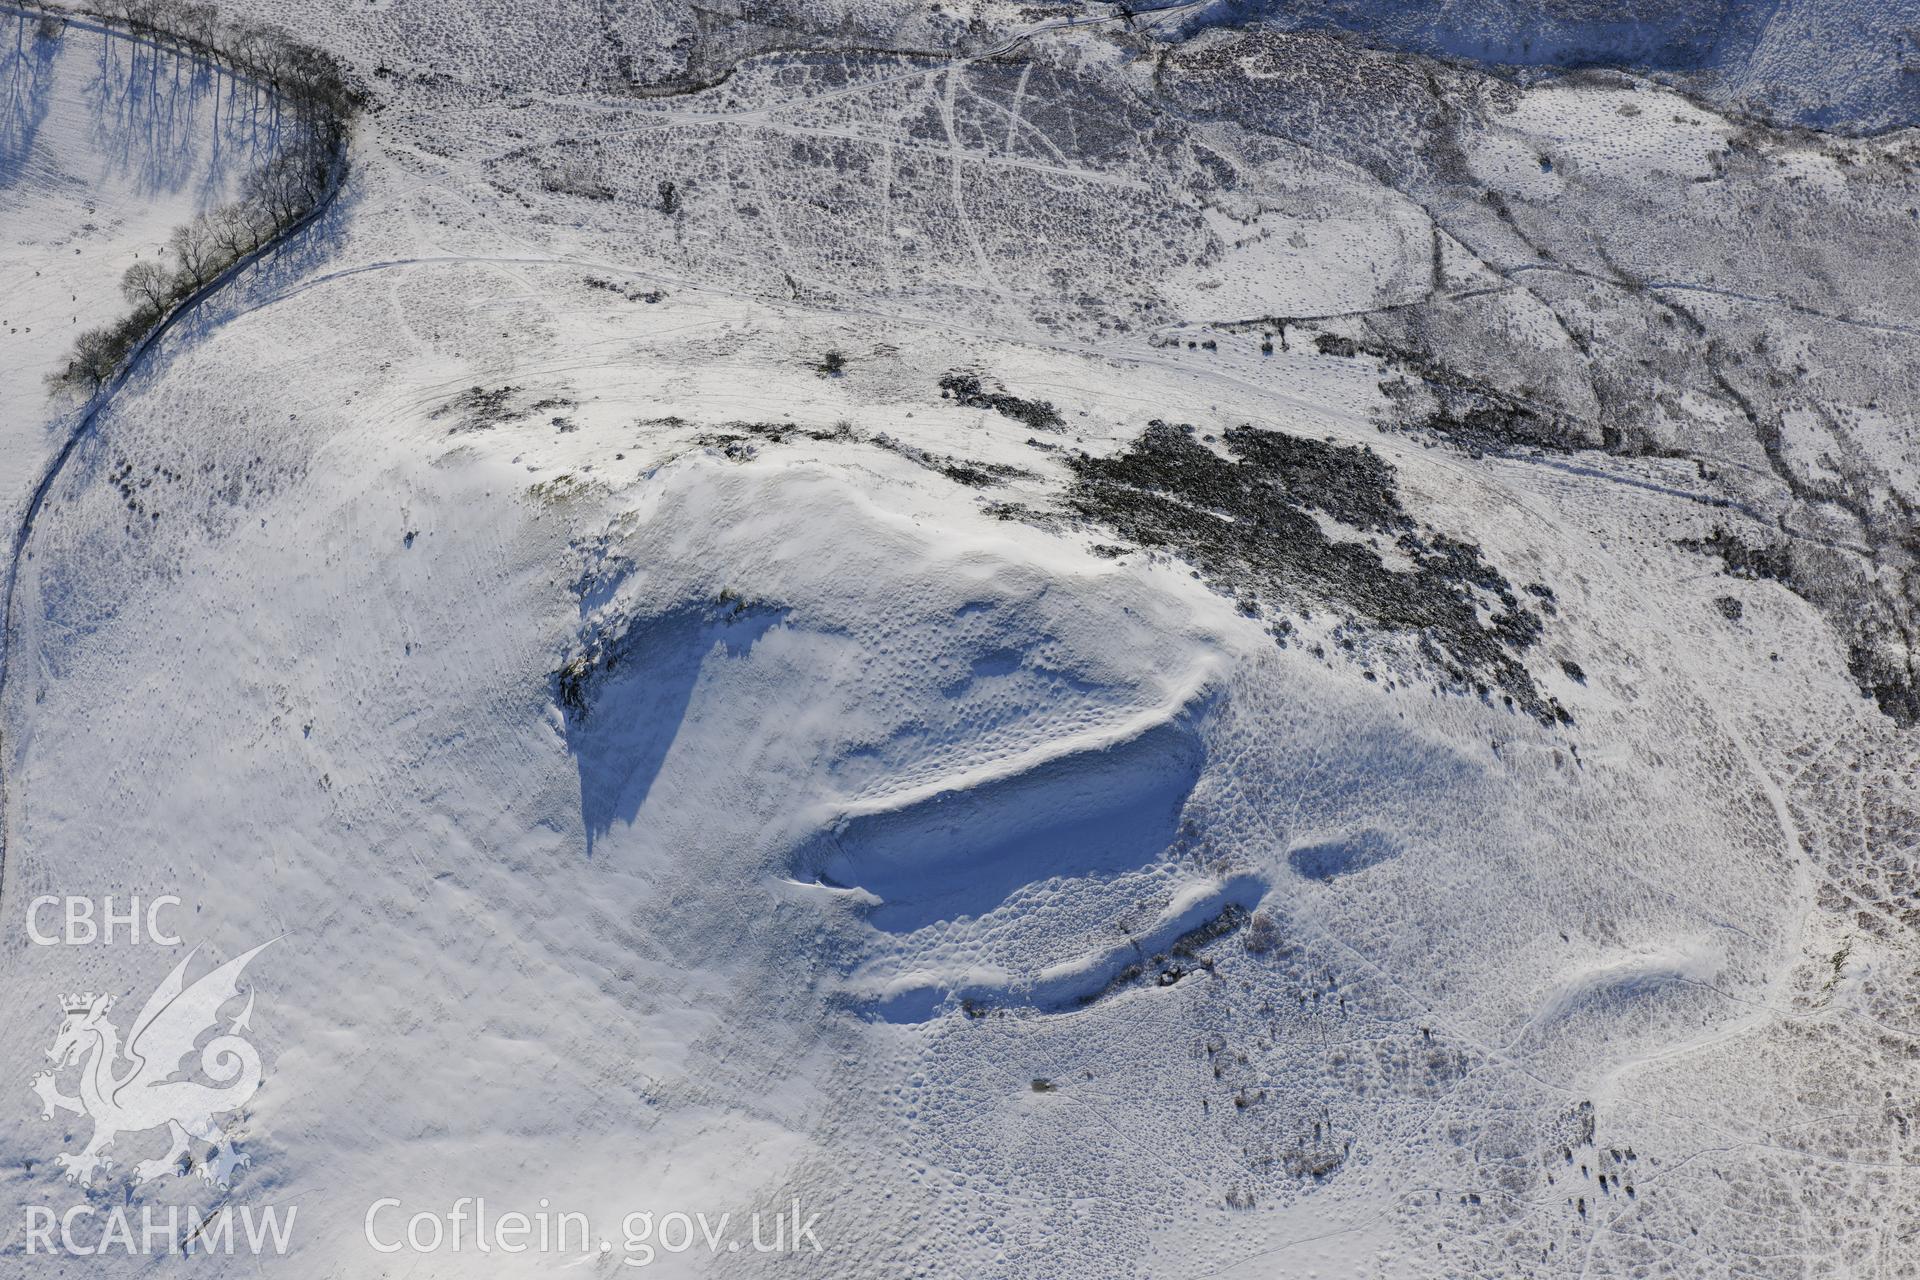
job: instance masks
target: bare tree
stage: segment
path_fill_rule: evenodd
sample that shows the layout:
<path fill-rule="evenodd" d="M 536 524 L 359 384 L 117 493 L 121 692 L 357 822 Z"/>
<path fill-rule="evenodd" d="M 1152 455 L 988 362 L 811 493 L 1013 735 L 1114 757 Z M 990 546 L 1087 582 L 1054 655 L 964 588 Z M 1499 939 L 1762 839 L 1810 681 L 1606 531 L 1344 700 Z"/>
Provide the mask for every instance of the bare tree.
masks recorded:
<path fill-rule="evenodd" d="M 155 0 L 119 0 L 113 7 L 128 26 L 141 31 L 151 31 L 155 29 L 157 20 L 161 13 L 161 5 Z"/>
<path fill-rule="evenodd" d="M 222 30 L 221 43 L 234 66 L 244 69 L 258 71 L 262 70 L 262 55 L 268 40 L 268 28 L 257 22 L 241 20 L 229 24 Z"/>
<path fill-rule="evenodd" d="M 207 233 L 224 261 L 232 262 L 257 249 L 275 232 L 280 221 L 274 212 L 252 201 L 245 200 L 219 208 L 205 216 Z"/>
<path fill-rule="evenodd" d="M 175 296 L 175 280 L 172 273 L 157 261 L 149 259 L 136 262 L 129 267 L 121 280 L 121 292 L 128 301 L 137 306 L 147 306 L 158 312 L 164 312 Z"/>
<path fill-rule="evenodd" d="M 130 347 L 127 323 L 94 329 L 85 332 L 77 339 L 67 376 L 69 380 L 83 382 L 97 388 L 111 377 Z"/>
<path fill-rule="evenodd" d="M 218 28 L 218 10 L 214 5 L 202 3 L 186 3 L 179 7 L 179 19 L 183 32 L 194 44 L 209 50 L 213 49 Z"/>
<path fill-rule="evenodd" d="M 283 224 L 291 221 L 312 203 L 312 193 L 308 192 L 302 175 L 303 163 L 291 152 L 280 152 L 264 163 L 249 176 L 244 187 L 244 195 L 248 202 L 266 210 L 276 221 Z"/>
<path fill-rule="evenodd" d="M 167 245 L 178 261 L 183 276 L 192 287 L 197 288 L 208 282 L 219 270 L 216 260 L 216 252 L 207 218 L 201 217 L 174 228 Z"/>

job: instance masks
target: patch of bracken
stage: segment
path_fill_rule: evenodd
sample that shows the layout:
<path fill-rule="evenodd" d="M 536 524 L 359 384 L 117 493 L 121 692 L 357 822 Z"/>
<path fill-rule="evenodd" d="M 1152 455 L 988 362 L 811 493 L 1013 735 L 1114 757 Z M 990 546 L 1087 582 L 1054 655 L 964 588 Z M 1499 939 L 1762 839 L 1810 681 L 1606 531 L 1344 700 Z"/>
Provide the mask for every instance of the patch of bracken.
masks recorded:
<path fill-rule="evenodd" d="M 742 462 L 756 456 L 752 450 L 738 447 L 749 435 L 774 445 L 800 439 L 818 442 L 852 442 L 884 449 L 968 487 L 983 488 L 1004 484 L 1013 479 L 1031 478 L 1034 473 L 1010 464 L 962 458 L 928 451 L 881 432 L 870 437 L 856 431 L 849 422 L 841 422 L 828 429 L 801 426 L 791 423 L 733 421 L 723 424 L 725 431 L 696 436 L 697 443 L 726 450 L 728 456 Z"/>
<path fill-rule="evenodd" d="M 887 450 L 969 487 L 982 488 L 1002 484 L 1012 479 L 1030 477 L 1032 473 L 1012 465 L 967 459 L 929 452 L 880 432 L 867 442 Z"/>
<path fill-rule="evenodd" d="M 1052 402 L 1023 399 L 1003 391 L 986 391 L 979 376 L 956 372 L 943 377 L 939 382 L 943 398 L 951 398 L 966 407 L 992 410 L 1003 416 L 1023 423 L 1034 429 L 1058 432 L 1064 430 L 1064 421 Z"/>
<path fill-rule="evenodd" d="M 1191 426 L 1154 421 L 1131 447 L 1109 457 L 1069 456 L 1075 479 L 1066 500 L 1073 514 L 1111 529 L 1137 545 L 1167 551 L 1188 562 L 1219 589 L 1243 600 L 1266 597 L 1340 609 L 1365 628 L 1410 636 L 1444 687 L 1490 697 L 1494 692 L 1546 725 L 1572 720 L 1556 700 L 1539 689 L 1520 658 L 1542 635 L 1543 622 L 1473 544 L 1418 526 L 1399 504 L 1392 466 L 1364 447 L 1344 446 L 1250 426 L 1234 428 L 1222 440 L 1225 456 L 1194 437 Z M 1389 533 L 1413 567 L 1395 569 L 1364 534 Z M 1311 511 L 1356 530 L 1354 539 L 1329 537 Z"/>
<path fill-rule="evenodd" d="M 1226 431 L 1223 442 L 1230 452 L 1280 487 L 1293 502 L 1319 510 L 1346 525 L 1372 532 L 1396 532 L 1414 527 L 1397 499 L 1391 466 L 1369 448 L 1353 448 L 1243 425 Z"/>
<path fill-rule="evenodd" d="M 1398 406 L 1405 420 L 1383 424 L 1386 429 L 1424 431 L 1474 456 L 1505 454 L 1516 449 L 1569 453 L 1598 446 L 1612 452 L 1658 452 L 1642 447 L 1630 448 L 1618 432 L 1602 426 L 1597 436 L 1580 422 L 1536 401 L 1524 392 L 1515 395 L 1475 378 L 1418 349 L 1366 343 L 1335 334 L 1318 334 L 1313 343 L 1321 354 L 1345 357 L 1368 356 L 1399 372 L 1379 385 L 1381 392 Z"/>
<path fill-rule="evenodd" d="M 577 407 L 578 402 L 570 397 L 558 395 L 545 397 L 523 405 L 516 402 L 523 389 L 510 384 L 492 388 L 475 385 L 454 396 L 431 415 L 433 421 L 455 416 L 459 419 L 449 430 L 449 434 L 492 429 L 539 413 Z M 558 426 L 562 420 L 555 417 L 552 424 Z"/>
<path fill-rule="evenodd" d="M 520 388 L 510 385 L 490 389 L 475 385 L 461 392 L 432 414 L 435 420 L 456 414 L 461 420 L 448 430 L 450 434 L 466 431 L 486 430 L 521 416 L 523 412 L 512 408 L 511 401 Z"/>
<path fill-rule="evenodd" d="M 1792 580 L 1793 568 L 1790 550 L 1785 544 L 1770 544 L 1750 545 L 1723 528 L 1716 526 L 1705 539 L 1688 538 L 1678 540 L 1677 545 L 1688 551 L 1719 556 L 1729 576 L 1750 580 L 1762 579 L 1788 583 Z"/>
<path fill-rule="evenodd" d="M 1775 581 L 1822 610 L 1846 639 L 1847 668 L 1863 696 L 1871 699 L 1881 712 L 1905 729 L 1920 725 L 1920 649 L 1911 620 L 1912 605 L 1907 597 L 1881 591 L 1871 579 L 1864 579 L 1832 549 L 1767 541 L 1750 543 L 1718 525 L 1706 537 L 1677 540 L 1682 549 L 1718 557 L 1725 573 L 1737 579 Z M 1745 604 L 1733 596 L 1721 596 L 1714 603 L 1728 621 L 1741 621 Z"/>
<path fill-rule="evenodd" d="M 1876 616 L 1863 621 L 1858 628 L 1859 634 L 1849 644 L 1847 658 L 1849 671 L 1864 695 L 1872 698 L 1881 711 L 1901 727 L 1910 729 L 1920 724 L 1920 672 L 1914 668 L 1914 649 L 1909 638 L 1891 617 Z"/>
<path fill-rule="evenodd" d="M 1466 378 L 1437 363 L 1407 352 L 1372 352 L 1401 365 L 1418 378 L 1423 395 L 1403 378 L 1381 383 L 1383 393 L 1413 411 L 1412 429 L 1425 431 L 1474 456 L 1502 454 L 1518 448 L 1568 453 L 1592 446 L 1578 424 L 1520 398 Z M 1603 431 L 1602 445 L 1614 449 L 1620 442 L 1606 439 Z"/>

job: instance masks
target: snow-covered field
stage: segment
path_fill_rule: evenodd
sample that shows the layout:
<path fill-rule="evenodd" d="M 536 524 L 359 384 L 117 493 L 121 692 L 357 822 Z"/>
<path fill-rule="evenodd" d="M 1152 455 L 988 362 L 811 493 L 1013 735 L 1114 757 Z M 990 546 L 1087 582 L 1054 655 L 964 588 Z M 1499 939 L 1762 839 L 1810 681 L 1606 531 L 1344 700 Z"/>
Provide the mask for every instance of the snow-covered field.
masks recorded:
<path fill-rule="evenodd" d="M 441 1277 L 657 1274 L 999 1277 L 1917 1276 L 1914 1097 L 1919 762 L 1913 698 L 1913 140 L 1774 132 L 1625 75 L 1515 84 L 1347 40 L 1064 8 L 951 15 L 817 2 L 727 22 L 666 9 L 395 2 L 253 8 L 351 61 L 373 94 L 330 211 L 163 337 L 73 450 L 25 540 L 0 707 L 6 805 L 0 1000 L 0 1266 L 25 1274 Z M 7 272 L 42 311 L 56 279 L 81 323 L 115 315 L 118 271 L 224 182 L 234 110 L 210 97 L 145 168 L 104 149 L 94 69 L 133 54 L 79 29 L 41 53 L 25 25 L 0 188 Z M 120 1033 L 178 963 L 192 979 L 268 940 L 219 1023 L 257 1048 L 264 1083 L 218 1123 L 245 1154 L 137 1176 L 169 1138 L 128 1128 L 82 1187 L 63 1178 L 98 1123 L 34 1095 L 71 992 L 111 993 Z M 154 1261 L 182 1231 L 87 1256 L 117 1207 L 295 1211 L 287 1247 Z M 486 1211 L 586 1214 L 589 1239 L 519 1252 L 405 1246 L 408 1218 Z M 177 896 L 168 943 L 39 945 L 68 899 Z M 6 347 L 6 465 L 36 475 L 60 346 Z M 821 1249 L 755 1250 L 745 1222 L 795 1205 Z M 674 1212 L 733 1215 L 718 1244 L 635 1234 Z M 71 1241 L 33 1229 L 77 1208 Z M 93 240 L 60 229 L 91 201 Z"/>
<path fill-rule="evenodd" d="M 0 498 L 11 521 L 60 442 L 77 406 L 71 396 L 50 398 L 43 378 L 62 369 L 79 332 L 118 318 L 126 305 L 119 292 L 120 277 L 133 262 L 158 255 L 173 228 L 232 197 L 242 176 L 276 146 L 280 123 L 271 96 L 220 71 L 146 42 L 111 35 L 97 24 L 77 20 L 56 35 L 42 31 L 40 16 L 5 8 L 0 15 L 8 39 L 0 63 L 6 118 L 0 125 L 0 278 L 5 294 L 0 320 Z"/>

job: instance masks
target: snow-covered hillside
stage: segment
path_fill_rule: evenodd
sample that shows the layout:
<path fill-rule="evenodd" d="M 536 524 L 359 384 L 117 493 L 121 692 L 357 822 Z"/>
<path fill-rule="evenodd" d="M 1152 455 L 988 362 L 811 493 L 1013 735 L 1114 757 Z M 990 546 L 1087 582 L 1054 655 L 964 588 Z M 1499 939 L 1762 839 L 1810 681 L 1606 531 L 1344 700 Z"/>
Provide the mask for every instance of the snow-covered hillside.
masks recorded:
<path fill-rule="evenodd" d="M 1920 124 L 1920 44 L 1914 8 L 1901 0 L 1851 0 L 1839 4 L 1802 0 L 1757 4 L 1742 0 L 1674 0 L 1603 4 L 1566 0 L 1542 4 L 1498 0 L 1342 1 L 1330 5 L 1284 0 L 1213 0 L 1194 9 L 1187 22 L 1231 24 L 1268 22 L 1285 29 L 1351 31 L 1371 43 L 1435 57 L 1554 74 L 1570 69 L 1606 67 L 1664 76 L 1724 108 L 1762 114 L 1773 119 L 1854 134 Z"/>
<path fill-rule="evenodd" d="M 1270 27 L 1103 8 L 770 5 L 750 18 L 664 7 L 258 4 L 251 12 L 351 61 L 370 91 L 340 198 L 143 356 L 75 447 L 24 540 L 1 710 L 0 1265 L 47 1275 L 1911 1276 L 1919 767 L 1913 617 L 1913 140 L 1773 132 L 1625 74 L 1521 85 L 1407 53 Z M 221 1124 L 251 1162 L 135 1170 L 169 1152 L 164 1132 L 124 1132 L 85 1187 L 63 1179 L 94 1128 L 78 1111 L 41 1109 L 69 992 L 111 993 L 122 1031 L 176 964 L 192 978 L 275 938 L 219 1024 L 257 1048 L 264 1083 Z M 144 197 L 99 156 L 88 80 L 22 80 L 12 99 L 42 115 L 32 147 L 8 148 L 8 270 L 74 271 L 53 201 L 124 201 L 125 245 L 145 244 L 211 189 L 207 153 Z M 85 1255 L 30 1225 L 80 1208 L 83 1246 L 116 1206 L 298 1210 L 286 1250 L 157 1263 L 147 1247 Z M 385 1248 L 415 1213 L 570 1211 L 593 1224 L 584 1248 Z M 178 899 L 177 944 L 38 945 L 39 897 Z M 634 1242 L 622 1219 L 800 1209 L 821 1251 Z M 73 303 L 111 316 L 117 269 L 89 249 Z M 35 395 L 53 349 L 6 348 L 9 396 Z M 16 154 L 76 176 L 56 187 L 17 177 Z"/>

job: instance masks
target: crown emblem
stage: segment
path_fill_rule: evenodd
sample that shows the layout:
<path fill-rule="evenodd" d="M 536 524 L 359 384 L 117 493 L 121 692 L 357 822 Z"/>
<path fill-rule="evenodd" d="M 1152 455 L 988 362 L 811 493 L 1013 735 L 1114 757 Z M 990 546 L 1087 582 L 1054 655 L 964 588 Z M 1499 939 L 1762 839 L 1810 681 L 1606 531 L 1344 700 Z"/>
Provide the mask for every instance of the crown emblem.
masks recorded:
<path fill-rule="evenodd" d="M 165 1157 L 134 1162 L 130 1176 L 138 1184 L 191 1171 L 214 1187 L 230 1189 L 249 1160 L 216 1117 L 242 1111 L 261 1086 L 262 1069 L 258 1050 L 245 1035 L 254 1005 L 251 986 L 246 990 L 246 1010 L 229 1021 L 220 1016 L 222 1009 L 241 995 L 243 970 L 268 944 L 261 944 L 187 983 L 191 954 L 181 958 L 153 993 L 130 1029 L 110 1027 L 105 1015 L 122 993 L 89 990 L 56 993 L 65 1015 L 46 1055 L 53 1067 L 34 1074 L 31 1085 L 44 1119 L 65 1111 L 92 1123 L 92 1135 L 80 1152 L 61 1151 L 53 1161 L 69 1182 L 88 1188 L 104 1184 L 114 1163 L 103 1151 L 129 1134 L 162 1130 L 174 1140 Z M 199 1042 L 197 1074 L 214 1083 L 175 1078 L 182 1062 Z M 82 1084 L 77 1096 L 64 1092 L 56 1074 L 77 1070 Z M 209 1153 L 188 1159 L 196 1143 L 207 1145 Z"/>

